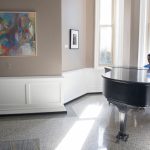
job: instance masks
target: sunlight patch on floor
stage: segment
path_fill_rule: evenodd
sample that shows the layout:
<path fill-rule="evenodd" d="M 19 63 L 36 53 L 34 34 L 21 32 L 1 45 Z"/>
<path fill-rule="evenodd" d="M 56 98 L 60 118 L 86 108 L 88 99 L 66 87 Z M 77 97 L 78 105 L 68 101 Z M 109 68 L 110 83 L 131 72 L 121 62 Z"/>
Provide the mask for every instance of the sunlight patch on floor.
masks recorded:
<path fill-rule="evenodd" d="M 82 121 L 77 121 L 70 130 L 62 141 L 55 150 L 81 150 L 84 143 L 94 123 L 94 120 L 80 120 Z"/>
<path fill-rule="evenodd" d="M 74 124 L 67 134 L 55 150 L 81 150 L 94 124 L 95 120 L 99 115 L 102 109 L 103 105 L 98 105 L 90 104 L 85 108 L 79 117 L 79 121 L 75 122 Z"/>
<path fill-rule="evenodd" d="M 92 105 L 87 106 L 80 116 L 79 118 L 83 119 L 84 117 L 84 119 L 87 118 L 93 118 L 93 119 L 98 117 L 102 109 L 103 105 L 96 105 L 92 104 Z"/>
<path fill-rule="evenodd" d="M 98 150 L 106 150 L 108 149 L 105 147 L 104 147 L 103 143 L 104 145 L 103 141 L 104 143 L 104 136 L 105 128 L 99 127 L 98 136 Z"/>

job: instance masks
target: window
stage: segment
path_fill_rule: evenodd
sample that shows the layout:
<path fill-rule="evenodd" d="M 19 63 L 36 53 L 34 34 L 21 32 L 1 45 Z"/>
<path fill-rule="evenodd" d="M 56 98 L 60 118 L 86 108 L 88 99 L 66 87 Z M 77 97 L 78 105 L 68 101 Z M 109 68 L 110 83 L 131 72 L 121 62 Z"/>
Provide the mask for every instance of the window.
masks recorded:
<path fill-rule="evenodd" d="M 141 8 L 140 11 L 140 19 L 139 40 L 139 45 L 138 60 L 138 67 L 142 67 L 146 64 L 148 63 L 147 60 L 147 54 L 150 53 L 150 13 L 149 15 L 150 9 L 150 4 L 149 0 L 142 0 L 144 1 L 140 1 Z"/>
<path fill-rule="evenodd" d="M 114 37 L 114 0 L 97 0 L 96 5 L 96 26 L 95 35 L 96 33 L 95 40 L 95 49 L 96 51 L 95 56 L 95 61 L 97 67 L 97 65 L 99 66 L 104 65 L 108 65 L 113 63 L 113 55 Z"/>

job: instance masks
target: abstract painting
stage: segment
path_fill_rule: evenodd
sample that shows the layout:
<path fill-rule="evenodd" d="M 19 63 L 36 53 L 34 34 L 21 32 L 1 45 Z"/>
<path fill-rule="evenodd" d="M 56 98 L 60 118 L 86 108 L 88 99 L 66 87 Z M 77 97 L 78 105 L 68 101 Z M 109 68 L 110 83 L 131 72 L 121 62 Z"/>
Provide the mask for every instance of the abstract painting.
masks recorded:
<path fill-rule="evenodd" d="M 36 34 L 35 30 L 36 22 L 36 13 L 34 12 L 0 12 L 0 56 L 36 56 Z"/>

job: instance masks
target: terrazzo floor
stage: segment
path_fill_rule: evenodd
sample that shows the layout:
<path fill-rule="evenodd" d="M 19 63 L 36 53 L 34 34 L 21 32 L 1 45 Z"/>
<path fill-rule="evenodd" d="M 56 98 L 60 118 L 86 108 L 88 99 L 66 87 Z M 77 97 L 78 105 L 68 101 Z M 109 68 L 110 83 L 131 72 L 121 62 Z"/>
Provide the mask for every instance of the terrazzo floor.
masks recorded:
<path fill-rule="evenodd" d="M 127 131 L 129 134 L 129 138 L 127 142 L 120 141 L 119 143 L 115 143 L 116 139 L 115 137 L 118 131 L 119 127 L 119 116 L 117 108 L 113 105 L 109 105 L 107 101 L 102 94 L 88 94 L 73 101 L 65 105 L 68 113 L 48 114 L 24 115 L 0 117 L 0 150 L 150 150 L 150 109 L 140 110 L 138 111 L 132 110 L 128 112 Z"/>

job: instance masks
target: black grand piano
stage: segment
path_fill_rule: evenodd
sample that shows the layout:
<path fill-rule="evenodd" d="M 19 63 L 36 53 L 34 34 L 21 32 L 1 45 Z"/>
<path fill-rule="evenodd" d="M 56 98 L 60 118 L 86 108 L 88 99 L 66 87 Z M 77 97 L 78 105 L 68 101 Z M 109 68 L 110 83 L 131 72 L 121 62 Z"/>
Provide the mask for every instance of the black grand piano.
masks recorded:
<path fill-rule="evenodd" d="M 127 141 L 129 135 L 125 133 L 127 132 L 126 131 L 127 113 L 129 109 L 144 109 L 144 107 L 146 107 L 150 106 L 150 71 L 149 69 L 139 68 L 141 69 L 136 68 L 117 67 L 113 67 L 109 68 L 105 68 L 105 72 L 102 76 L 104 80 L 104 86 L 103 93 L 106 98 L 107 98 L 108 102 L 113 104 L 117 107 L 119 111 L 120 129 L 116 137 L 118 142 L 120 140 Z"/>

